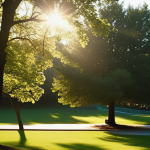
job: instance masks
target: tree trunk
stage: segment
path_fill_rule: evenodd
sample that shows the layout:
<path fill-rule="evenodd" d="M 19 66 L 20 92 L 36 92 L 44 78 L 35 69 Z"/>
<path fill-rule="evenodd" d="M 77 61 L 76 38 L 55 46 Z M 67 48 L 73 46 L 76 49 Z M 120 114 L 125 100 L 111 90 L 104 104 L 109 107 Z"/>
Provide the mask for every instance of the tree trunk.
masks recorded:
<path fill-rule="evenodd" d="M 23 123 L 22 122 L 20 114 L 20 109 L 19 100 L 17 100 L 17 104 L 18 106 L 16 111 L 18 123 L 19 125 L 19 132 L 18 130 L 20 137 L 20 143 L 23 144 L 25 143 L 27 139 L 26 138 L 24 131 Z"/>
<path fill-rule="evenodd" d="M 111 125 L 116 125 L 115 120 L 115 109 L 114 105 L 115 107 L 115 102 L 113 101 L 109 103 L 109 107 L 108 116 L 108 120 L 104 121 L 108 124 Z"/>
<path fill-rule="evenodd" d="M 21 122 L 20 112 L 20 107 L 18 98 L 17 100 L 17 108 L 15 105 L 12 99 L 9 95 L 7 95 L 10 101 L 10 102 L 15 110 L 16 114 L 19 127 L 19 130 L 24 130 L 22 120 Z"/>
<path fill-rule="evenodd" d="M 15 16 L 15 11 L 20 3 L 22 1 L 20 0 L 14 0 L 16 1 L 10 0 L 5 0 L 5 2 L 3 4 L 3 9 L 2 18 L 0 34 L 0 99 L 1 99 L 3 84 L 3 78 L 4 68 L 6 61 L 6 54 L 5 49 L 6 49 L 9 36 L 10 28 L 11 28 L 13 24 L 14 14 Z"/>
<path fill-rule="evenodd" d="M 20 107 L 18 99 L 17 101 L 17 105 L 18 105 L 16 110 L 15 108 L 16 113 L 19 126 L 19 130 L 24 130 L 23 125 L 20 114 Z"/>
<path fill-rule="evenodd" d="M 12 98 L 8 95 L 7 95 L 12 105 L 15 110 L 17 117 L 18 124 L 19 126 L 19 130 L 18 130 L 20 137 L 20 143 L 24 144 L 27 139 L 26 138 L 24 131 L 24 129 L 20 114 L 20 107 L 18 98 L 17 100 L 17 108 L 14 104 Z"/>

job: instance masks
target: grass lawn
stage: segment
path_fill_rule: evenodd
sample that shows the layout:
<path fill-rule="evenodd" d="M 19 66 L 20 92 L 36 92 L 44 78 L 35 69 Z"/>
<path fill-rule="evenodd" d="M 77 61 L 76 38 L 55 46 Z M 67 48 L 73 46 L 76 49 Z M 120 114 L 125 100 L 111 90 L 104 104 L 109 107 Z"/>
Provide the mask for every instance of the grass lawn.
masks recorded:
<path fill-rule="evenodd" d="M 88 124 L 97 123 L 103 123 L 106 121 L 104 120 L 108 118 L 108 111 L 100 109 L 84 109 L 68 108 L 62 109 L 64 108 L 52 108 L 48 109 L 47 108 L 43 109 L 21 109 L 21 117 L 24 124 L 32 124 L 44 123 L 52 124 L 63 123 L 83 124 L 90 123 Z M 117 111 L 122 111 L 128 113 L 132 113 L 134 114 L 116 113 L 116 122 L 120 124 L 150 124 L 150 117 L 149 112 L 126 109 L 116 108 Z M 17 124 L 17 120 L 15 112 L 13 109 L 2 109 L 1 107 L 0 112 L 0 124 Z"/>
<path fill-rule="evenodd" d="M 9 146 L 13 147 L 22 148 L 29 150 L 88 150 L 130 150 L 150 150 L 150 136 L 143 136 L 123 135 L 113 134 L 108 132 L 102 131 L 25 131 L 25 133 L 27 140 L 26 142 L 22 142 L 19 135 L 18 131 L 0 131 L 0 144 Z M 104 120 L 107 118 L 108 112 L 107 110 L 89 109 L 59 109 L 21 109 L 21 116 L 24 124 L 41 123 L 91 123 L 104 123 Z M 120 124 L 150 124 L 150 118 L 149 112 L 143 112 L 133 110 L 117 108 L 116 107 L 117 111 L 122 111 L 127 113 L 131 113 L 133 114 L 116 113 L 116 122 Z M 14 109 L 0 109 L 0 124 L 17 124 L 17 121 Z"/>
<path fill-rule="evenodd" d="M 142 136 L 124 135 L 110 134 L 109 132 L 99 131 L 47 131 L 25 131 L 26 137 L 27 137 L 27 141 L 25 143 L 21 143 L 20 140 L 19 135 L 17 131 L 0 131 L 0 144 L 20 148 L 18 149 L 23 148 L 29 150 L 149 150 L 150 146 L 150 136 Z"/>

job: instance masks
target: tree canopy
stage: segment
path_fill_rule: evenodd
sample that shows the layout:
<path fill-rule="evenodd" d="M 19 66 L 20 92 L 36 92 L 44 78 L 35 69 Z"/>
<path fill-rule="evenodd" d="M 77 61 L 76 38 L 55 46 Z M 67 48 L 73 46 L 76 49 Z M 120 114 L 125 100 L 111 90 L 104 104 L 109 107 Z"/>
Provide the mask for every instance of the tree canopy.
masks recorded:
<path fill-rule="evenodd" d="M 90 26 L 93 34 L 98 35 L 108 35 L 109 27 L 109 23 L 105 20 L 99 19 L 97 15 L 96 10 L 95 4 L 100 5 L 102 2 L 96 3 L 99 1 L 93 0 L 88 0 L 84 1 L 80 0 L 74 1 L 68 1 L 64 0 L 62 1 L 56 0 L 52 1 L 46 0 L 12 0 L 14 1 L 7 0 L 3 0 L 0 2 L 1 8 L 1 14 L 0 12 L 1 17 L 0 46 L 1 55 L 0 60 L 1 61 L 0 66 L 0 84 L 3 85 L 3 78 L 4 66 L 6 62 L 6 54 L 5 50 L 9 42 L 15 40 L 28 41 L 35 51 L 39 51 L 37 52 L 48 60 L 49 58 L 49 67 L 52 66 L 52 57 L 63 57 L 63 54 L 59 51 L 55 51 L 55 45 L 56 41 L 59 41 L 68 38 L 69 40 L 69 36 L 77 36 L 80 42 L 83 47 L 87 44 L 88 40 L 84 30 L 84 26 Z M 65 28 L 58 27 L 60 26 L 55 27 L 51 24 L 46 23 L 55 12 L 58 12 L 64 20 L 68 22 L 73 29 L 68 30 Z M 2 92 L 2 85 L 0 90 Z M 49 49 L 50 46 L 53 49 Z M 62 60 L 65 61 L 65 58 Z"/>
<path fill-rule="evenodd" d="M 65 105 L 70 104 L 71 107 L 77 107 L 85 105 L 100 104 L 109 104 L 110 101 L 114 101 L 120 103 L 123 99 L 128 98 L 130 91 L 132 94 L 133 90 L 133 86 L 135 85 L 135 81 L 130 73 L 122 69 L 119 69 L 112 72 L 109 76 L 105 77 L 98 76 L 96 77 L 91 77 L 85 74 L 81 73 L 75 69 L 67 68 L 69 67 L 59 70 L 59 78 L 54 78 L 53 89 L 52 87 L 53 92 L 58 92 L 58 96 L 60 96 L 59 100 L 57 101 Z"/>
<path fill-rule="evenodd" d="M 123 8 L 123 4 L 119 4 L 116 2 L 112 2 L 108 5 L 104 5 L 99 11 L 101 19 L 107 19 L 108 23 L 110 23 L 110 34 L 107 36 L 94 37 L 88 29 L 87 34 L 89 37 L 89 43 L 86 48 L 82 51 L 80 47 L 77 43 L 67 47 L 68 49 L 71 48 L 70 57 L 76 62 L 77 62 L 81 72 L 76 73 L 72 71 L 72 73 L 67 69 L 60 69 L 59 74 L 61 75 L 56 79 L 54 80 L 53 89 L 59 93 L 60 97 L 59 102 L 73 106 L 77 106 L 100 103 L 112 105 L 112 102 L 118 103 L 129 102 L 138 102 L 149 103 L 148 98 L 149 97 L 148 90 L 146 90 L 149 85 L 145 82 L 149 77 L 149 71 L 148 67 L 149 61 L 149 22 L 150 14 L 147 6 L 145 3 L 142 7 L 134 8 L 130 6 L 125 10 Z M 144 72 L 140 73 L 142 68 Z"/>

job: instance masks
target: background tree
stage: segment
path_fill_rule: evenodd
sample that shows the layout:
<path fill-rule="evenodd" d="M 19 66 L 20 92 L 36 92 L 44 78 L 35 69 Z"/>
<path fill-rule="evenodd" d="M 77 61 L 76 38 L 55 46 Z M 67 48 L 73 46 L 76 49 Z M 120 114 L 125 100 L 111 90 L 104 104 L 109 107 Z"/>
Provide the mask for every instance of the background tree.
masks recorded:
<path fill-rule="evenodd" d="M 89 43 L 85 49 L 81 50 L 78 44 L 73 46 L 68 46 L 68 49 L 72 47 L 70 56 L 74 61 L 78 63 L 79 68 L 82 68 L 82 72 L 88 74 L 89 78 L 100 77 L 112 79 L 110 77 L 114 70 L 119 69 L 125 69 L 128 74 L 130 71 L 130 76 L 129 81 L 124 78 L 120 81 L 117 74 L 118 72 L 121 77 L 127 77 L 126 73 L 119 73 L 117 70 L 114 77 L 115 79 L 115 86 L 118 87 L 118 82 L 128 81 L 129 85 L 126 85 L 126 88 L 120 88 L 125 95 L 121 95 L 118 91 L 118 98 L 114 96 L 115 94 L 114 87 L 108 90 L 104 90 L 108 92 L 103 92 L 99 86 L 100 91 L 96 90 L 97 85 L 91 86 L 88 81 L 84 82 L 87 83 L 87 88 L 93 87 L 89 90 L 85 89 L 90 93 L 85 92 L 86 94 L 82 91 L 82 87 L 86 87 L 82 83 L 83 82 L 78 76 L 75 81 L 77 88 L 80 91 L 74 93 L 78 98 L 78 94 L 83 96 L 83 105 L 97 103 L 93 98 L 96 93 L 104 93 L 104 97 L 100 100 L 101 96 L 96 97 L 97 101 L 103 103 L 102 99 L 109 105 L 109 116 L 108 123 L 113 124 L 115 123 L 113 114 L 114 108 L 114 102 L 121 103 L 125 101 L 128 102 L 135 102 L 136 98 L 140 95 L 140 99 L 148 103 L 148 97 L 149 95 L 147 90 L 145 90 L 145 87 L 148 87 L 148 83 L 143 83 L 141 79 L 145 81 L 144 76 L 148 79 L 149 77 L 149 70 L 147 64 L 148 64 L 149 44 L 149 15 L 150 14 L 146 4 L 140 7 L 134 9 L 129 6 L 127 10 L 123 10 L 123 4 L 119 4 L 116 2 L 112 2 L 100 9 L 100 17 L 103 19 L 108 19 L 109 24 L 110 22 L 111 31 L 108 37 L 100 36 L 102 37 L 93 37 L 91 33 L 88 30 Z M 73 101 L 70 97 L 65 97 L 65 93 L 67 95 L 69 91 L 66 88 L 70 89 L 72 85 L 70 83 L 67 88 L 67 85 L 68 77 L 65 72 L 66 71 L 61 71 L 61 75 L 67 77 L 62 77 L 63 83 L 61 83 L 61 77 L 54 80 L 54 91 L 60 91 L 60 94 L 63 98 L 61 101 L 61 103 L 65 104 L 65 102 L 69 103 L 69 101 L 76 103 L 77 99 Z M 136 74 L 141 71 L 141 68 L 143 68 L 144 73 L 140 73 L 141 75 Z M 57 89 L 55 82 L 60 84 Z M 108 101 L 105 97 L 110 96 L 111 97 Z M 63 86 L 66 87 L 65 92 L 63 92 Z M 73 85 L 72 90 L 74 89 L 76 91 L 75 85 Z M 88 96 L 90 100 L 85 102 Z M 143 100 L 142 94 L 146 98 Z M 80 89 L 77 84 L 81 85 Z M 107 80 L 111 84 L 111 80 Z M 97 83 L 101 84 L 97 80 L 96 84 Z M 135 64 L 137 64 L 135 70 Z M 77 82 L 78 78 L 79 78 L 79 82 Z M 61 95 L 61 91 L 64 94 Z M 87 94 L 87 97 L 84 96 Z M 113 94 L 111 94 L 111 90 Z"/>
<path fill-rule="evenodd" d="M 57 91 L 59 97 L 58 102 L 62 103 L 64 105 L 68 105 L 68 104 L 72 107 L 77 107 L 85 105 L 100 104 L 109 104 L 109 112 L 108 119 L 107 123 L 111 125 L 115 125 L 115 121 L 114 106 L 115 103 L 120 103 L 124 100 L 128 100 L 129 97 L 130 99 L 130 93 L 134 91 L 133 87 L 136 86 L 135 81 L 130 73 L 124 70 L 119 69 L 114 71 L 108 76 L 104 77 L 100 76 L 91 77 L 87 74 L 81 73 L 75 69 L 69 67 L 65 67 L 67 68 L 59 69 L 59 77 L 54 79 L 52 91 L 55 92 Z"/>

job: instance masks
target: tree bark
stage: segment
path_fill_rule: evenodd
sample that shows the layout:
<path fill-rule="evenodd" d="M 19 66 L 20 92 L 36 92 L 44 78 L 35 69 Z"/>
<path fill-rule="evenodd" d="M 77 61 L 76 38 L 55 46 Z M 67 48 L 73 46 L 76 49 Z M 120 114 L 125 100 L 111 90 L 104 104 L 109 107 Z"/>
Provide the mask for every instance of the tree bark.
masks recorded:
<path fill-rule="evenodd" d="M 14 0 L 16 1 L 10 0 L 5 0 L 5 1 L 2 6 L 3 6 L 3 10 L 1 26 L 0 37 L 0 101 L 1 99 L 3 84 L 3 78 L 4 68 L 6 61 L 6 54 L 5 49 L 6 49 L 9 36 L 10 28 L 11 28 L 13 24 L 14 14 L 15 16 L 15 11 L 20 3 L 22 1 L 20 0 Z"/>
<path fill-rule="evenodd" d="M 19 130 L 18 130 L 20 137 L 20 143 L 23 144 L 27 141 L 24 131 L 23 123 L 22 122 L 20 114 L 20 108 L 19 101 L 17 98 L 17 109 L 15 109 L 16 113 L 19 126 Z"/>
<path fill-rule="evenodd" d="M 16 111 L 15 109 L 16 113 L 19 126 L 19 130 L 24 130 L 23 125 L 20 114 L 20 109 L 19 100 L 17 100 L 17 106 L 18 104 Z"/>
<path fill-rule="evenodd" d="M 12 99 L 9 95 L 7 95 L 10 101 L 10 102 L 15 110 L 16 114 L 19 127 L 19 130 L 24 130 L 23 125 L 20 114 L 20 107 L 18 98 L 17 100 L 17 108 L 15 105 Z"/>
<path fill-rule="evenodd" d="M 115 120 L 115 102 L 113 101 L 112 100 L 109 104 L 108 118 L 108 120 L 106 120 L 106 123 L 110 125 L 116 125 Z"/>

